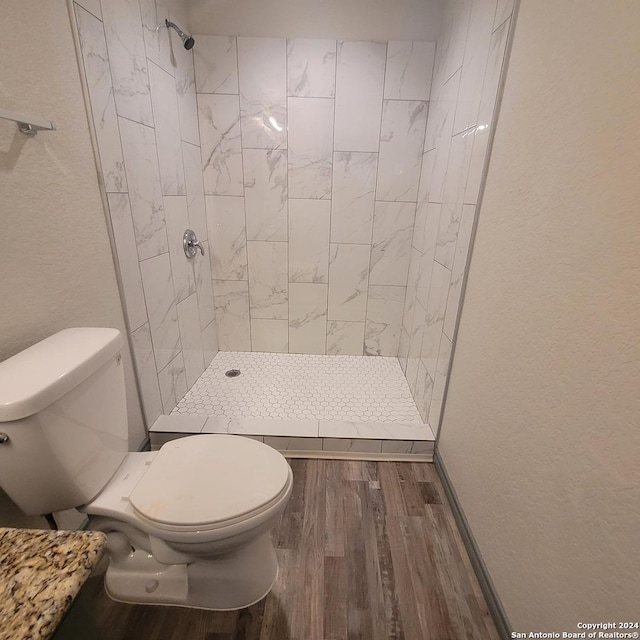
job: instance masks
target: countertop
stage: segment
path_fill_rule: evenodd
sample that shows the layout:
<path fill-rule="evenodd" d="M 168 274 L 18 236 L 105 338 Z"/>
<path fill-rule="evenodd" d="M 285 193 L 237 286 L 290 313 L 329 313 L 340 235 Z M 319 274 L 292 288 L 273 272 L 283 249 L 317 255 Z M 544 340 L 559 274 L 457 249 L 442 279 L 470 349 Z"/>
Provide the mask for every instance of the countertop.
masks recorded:
<path fill-rule="evenodd" d="M 0 640 L 44 640 L 54 632 L 88 576 L 101 558 L 107 537 L 101 532 L 74 531 L 50 531 L 4 528 L 0 527 Z"/>

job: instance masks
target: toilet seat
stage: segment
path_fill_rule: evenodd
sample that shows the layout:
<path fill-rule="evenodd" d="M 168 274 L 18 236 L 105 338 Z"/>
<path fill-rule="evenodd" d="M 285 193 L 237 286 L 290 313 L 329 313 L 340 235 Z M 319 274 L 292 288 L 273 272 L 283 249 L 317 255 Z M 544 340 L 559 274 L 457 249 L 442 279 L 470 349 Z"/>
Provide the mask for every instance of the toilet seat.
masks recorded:
<path fill-rule="evenodd" d="M 138 517 L 156 528 L 167 531 L 207 531 L 231 526 L 256 517 L 278 503 L 290 489 L 290 468 L 284 457 L 272 448 L 251 439 L 226 435 L 197 435 L 169 442 L 163 446 L 129 496 L 129 502 Z"/>

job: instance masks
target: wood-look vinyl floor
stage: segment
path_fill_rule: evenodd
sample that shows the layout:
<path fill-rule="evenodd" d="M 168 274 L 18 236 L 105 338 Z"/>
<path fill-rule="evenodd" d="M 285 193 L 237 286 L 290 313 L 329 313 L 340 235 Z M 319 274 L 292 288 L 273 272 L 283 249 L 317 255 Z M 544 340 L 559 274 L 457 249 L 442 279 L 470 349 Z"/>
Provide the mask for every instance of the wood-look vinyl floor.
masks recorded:
<path fill-rule="evenodd" d="M 365 462 L 318 460 L 291 460 L 295 487 L 279 526 L 272 531 L 281 570 L 273 591 L 261 603 L 237 612 L 209 612 L 175 607 L 126 605 L 113 602 L 104 594 L 101 578 L 89 579 L 82 591 L 105 640 L 445 640 L 498 638 L 433 465 L 426 463 Z"/>

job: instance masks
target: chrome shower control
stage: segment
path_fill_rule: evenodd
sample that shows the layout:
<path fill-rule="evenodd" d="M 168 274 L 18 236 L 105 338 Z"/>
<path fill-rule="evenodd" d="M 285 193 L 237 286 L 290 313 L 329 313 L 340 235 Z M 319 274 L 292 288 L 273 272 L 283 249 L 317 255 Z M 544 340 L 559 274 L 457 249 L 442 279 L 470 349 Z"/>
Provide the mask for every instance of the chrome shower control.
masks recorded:
<path fill-rule="evenodd" d="M 184 234 L 183 239 L 183 245 L 185 254 L 187 258 L 192 259 L 196 256 L 198 249 L 200 250 L 202 256 L 204 256 L 204 248 L 199 242 L 194 231 L 190 229 L 187 229 Z"/>
<path fill-rule="evenodd" d="M 9 436 L 5 433 L 0 433 L 0 445 L 8 443 L 10 440 Z"/>

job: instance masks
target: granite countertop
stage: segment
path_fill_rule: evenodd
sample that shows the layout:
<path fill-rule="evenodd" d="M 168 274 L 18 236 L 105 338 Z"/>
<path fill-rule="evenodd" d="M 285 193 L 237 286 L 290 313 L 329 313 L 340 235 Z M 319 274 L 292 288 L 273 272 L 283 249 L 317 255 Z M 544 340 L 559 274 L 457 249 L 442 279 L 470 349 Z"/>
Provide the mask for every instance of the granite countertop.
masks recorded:
<path fill-rule="evenodd" d="M 88 576 L 101 558 L 106 541 L 105 534 L 98 532 L 76 531 L 51 531 L 5 528 L 0 527 L 0 640 L 44 640 L 54 632 Z"/>

